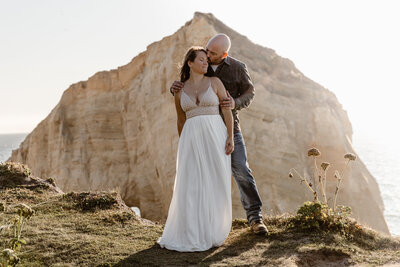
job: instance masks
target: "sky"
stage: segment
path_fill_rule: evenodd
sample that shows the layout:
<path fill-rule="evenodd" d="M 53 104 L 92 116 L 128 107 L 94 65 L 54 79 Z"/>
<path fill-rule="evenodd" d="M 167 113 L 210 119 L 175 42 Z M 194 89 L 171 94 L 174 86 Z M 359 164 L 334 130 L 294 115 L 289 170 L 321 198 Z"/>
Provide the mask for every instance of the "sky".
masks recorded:
<path fill-rule="evenodd" d="M 192 18 L 195 11 L 211 13 L 228 26 L 247 37 L 253 42 L 275 50 L 278 55 L 290 59 L 303 74 L 335 93 L 343 107 L 347 111 L 356 136 L 367 136 L 396 141 L 400 133 L 397 116 L 400 112 L 399 98 L 400 30 L 399 1 L 381 1 L 322 1 L 289 1 L 285 0 L 273 1 L 217 1 L 163 0 L 130 1 L 116 0 L 112 1 L 64 0 L 18 0 L 0 1 L 0 133 L 22 133 L 32 131 L 40 121 L 44 119 L 58 103 L 64 91 L 73 83 L 87 79 L 98 71 L 114 69 L 129 62 L 150 44 L 172 34 Z"/>

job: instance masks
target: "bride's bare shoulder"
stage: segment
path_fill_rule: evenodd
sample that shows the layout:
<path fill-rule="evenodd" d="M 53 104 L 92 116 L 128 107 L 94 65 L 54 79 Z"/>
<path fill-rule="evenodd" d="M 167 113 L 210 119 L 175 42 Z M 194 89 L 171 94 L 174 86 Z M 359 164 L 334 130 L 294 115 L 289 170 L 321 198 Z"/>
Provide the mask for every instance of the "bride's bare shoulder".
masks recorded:
<path fill-rule="evenodd" d="M 211 84 L 215 91 L 222 90 L 220 89 L 225 89 L 223 84 L 221 80 L 217 77 L 213 77 L 209 78 L 211 79 Z"/>
<path fill-rule="evenodd" d="M 211 82 L 216 83 L 222 83 L 222 82 L 218 77 L 214 76 L 209 78 L 211 79 Z"/>
<path fill-rule="evenodd" d="M 211 81 L 211 84 L 214 89 L 217 90 L 220 88 L 223 88 L 224 87 L 222 81 L 217 77 L 210 77 Z"/>

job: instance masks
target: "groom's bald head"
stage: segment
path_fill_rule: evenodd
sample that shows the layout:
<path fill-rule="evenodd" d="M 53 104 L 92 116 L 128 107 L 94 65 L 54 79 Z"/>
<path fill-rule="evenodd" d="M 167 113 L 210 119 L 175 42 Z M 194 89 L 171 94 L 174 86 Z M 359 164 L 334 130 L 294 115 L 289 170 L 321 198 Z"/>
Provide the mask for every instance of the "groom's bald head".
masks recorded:
<path fill-rule="evenodd" d="M 208 51 L 207 55 L 211 64 L 217 64 L 221 63 L 224 58 L 228 55 L 228 52 L 231 46 L 231 42 L 229 37 L 226 34 L 220 33 L 211 38 L 208 42 L 206 48 L 207 52 Z"/>
<path fill-rule="evenodd" d="M 231 43 L 230 39 L 226 34 L 220 33 L 211 38 L 208 42 L 207 44 L 207 48 L 210 46 L 214 46 L 218 47 L 221 51 L 222 52 L 226 52 L 226 54 L 229 50 L 231 45 Z"/>

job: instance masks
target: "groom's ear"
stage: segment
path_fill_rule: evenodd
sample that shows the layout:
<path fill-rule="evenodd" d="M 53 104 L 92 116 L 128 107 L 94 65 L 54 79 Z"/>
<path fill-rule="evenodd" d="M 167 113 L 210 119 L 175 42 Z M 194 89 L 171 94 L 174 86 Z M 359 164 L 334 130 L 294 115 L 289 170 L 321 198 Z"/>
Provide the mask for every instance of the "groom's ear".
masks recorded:
<path fill-rule="evenodd" d="M 228 55 L 228 53 L 226 52 L 225 51 L 222 57 L 224 60 Z"/>

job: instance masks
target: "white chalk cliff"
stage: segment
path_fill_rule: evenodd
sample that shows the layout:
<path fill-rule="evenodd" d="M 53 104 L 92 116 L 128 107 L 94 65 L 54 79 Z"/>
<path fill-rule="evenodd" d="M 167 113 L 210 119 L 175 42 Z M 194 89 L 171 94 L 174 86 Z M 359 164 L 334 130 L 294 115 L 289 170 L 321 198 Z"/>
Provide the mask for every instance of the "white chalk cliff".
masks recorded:
<path fill-rule="evenodd" d="M 169 91 L 170 84 L 178 78 L 178 66 L 188 48 L 193 45 L 205 45 L 209 38 L 219 32 L 227 33 L 232 39 L 231 56 L 247 64 L 256 89 L 256 96 L 249 108 L 240 112 L 241 126 L 247 147 L 249 165 L 253 172 L 263 203 L 263 212 L 272 214 L 295 211 L 301 203 L 314 197 L 299 181 L 288 178 L 289 169 L 293 167 L 309 177 L 313 171 L 313 160 L 307 156 L 307 149 L 314 146 L 319 148 L 322 154 L 317 160 L 330 162 L 332 166 L 328 172 L 328 197 L 333 197 L 336 181 L 332 174 L 336 168 L 345 176 L 338 197 L 338 204 L 352 206 L 353 215 L 358 221 L 384 233 L 389 233 L 383 214 L 384 205 L 376 181 L 359 158 L 347 168 L 343 154 L 350 152 L 356 154 L 352 146 L 352 129 L 347 115 L 333 93 L 302 74 L 289 59 L 278 56 L 274 50 L 257 45 L 225 25 L 210 14 L 196 13 L 192 19 L 172 35 L 148 46 L 147 50 L 134 57 L 130 63 L 112 70 L 98 72 L 88 79 L 71 85 L 64 93 L 60 101 L 51 112 L 26 138 L 9 160 L 25 163 L 31 168 L 34 175 L 45 178 L 54 176 L 58 184 L 65 193 L 71 190 L 99 190 L 118 189 L 127 205 L 140 207 L 143 217 L 154 220 L 165 220 L 173 190 L 178 139 L 174 101 Z M 237 185 L 232 182 L 233 217 L 244 217 Z"/>

